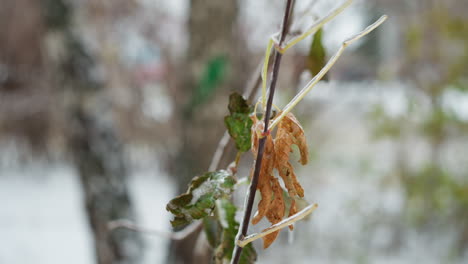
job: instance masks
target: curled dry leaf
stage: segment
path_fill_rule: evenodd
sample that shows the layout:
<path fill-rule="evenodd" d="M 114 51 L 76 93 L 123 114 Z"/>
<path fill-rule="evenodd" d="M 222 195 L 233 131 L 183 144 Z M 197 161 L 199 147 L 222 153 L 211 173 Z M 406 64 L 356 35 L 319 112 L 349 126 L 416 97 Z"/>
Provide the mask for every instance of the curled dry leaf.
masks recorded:
<path fill-rule="evenodd" d="M 292 152 L 292 145 L 294 144 L 298 146 L 301 155 L 300 162 L 304 166 L 308 161 L 308 147 L 306 143 L 304 132 L 302 127 L 292 113 L 287 114 L 279 124 L 274 144 L 275 146 L 275 166 L 283 180 L 290 196 L 292 197 L 297 196 L 304 197 L 304 190 L 298 181 L 293 168 L 289 160 L 290 153 Z"/>
<path fill-rule="evenodd" d="M 303 128 L 302 127 L 299 122 L 292 113 L 288 113 L 281 121 L 278 126 L 278 133 L 275 140 L 277 142 L 280 136 L 290 138 L 291 142 L 299 147 L 300 155 L 301 157 L 299 161 L 302 165 L 306 165 L 308 161 L 308 148 Z M 291 152 L 291 145 L 289 145 L 289 152 Z M 289 159 L 289 153 L 288 156 Z"/>
<path fill-rule="evenodd" d="M 273 176 L 270 177 L 273 191 L 273 199 L 267 212 L 266 216 L 268 220 L 271 224 L 275 224 L 281 221 L 285 214 L 285 204 L 282 193 L 283 191 L 279 182 L 278 179 Z M 264 248 L 267 248 L 275 241 L 280 230 L 272 233 L 264 237 L 263 236 Z"/>
<path fill-rule="evenodd" d="M 286 214 L 285 198 L 283 196 L 283 190 L 278 180 L 273 173 L 273 169 L 276 168 L 285 185 L 289 197 L 293 199 L 289 208 L 288 217 L 298 212 L 295 202 L 296 198 L 304 196 L 304 191 L 297 179 L 292 166 L 289 160 L 293 144 L 297 145 L 299 149 L 301 157 L 299 162 L 304 165 L 308 160 L 308 149 L 305 138 L 303 128 L 291 112 L 282 119 L 279 125 L 274 141 L 270 132 L 266 136 L 264 154 L 260 171 L 257 189 L 261 195 L 261 199 L 258 205 L 258 209 L 252 220 L 252 224 L 257 224 L 265 216 L 271 224 L 275 224 L 281 221 Z M 256 158 L 258 147 L 258 141 L 262 134 L 264 127 L 263 121 L 257 119 L 256 115 L 252 115 L 251 118 L 253 122 L 252 129 L 252 152 Z M 279 230 L 264 237 L 264 248 L 268 247 L 276 240 Z M 294 227 L 290 226 L 291 231 Z"/>

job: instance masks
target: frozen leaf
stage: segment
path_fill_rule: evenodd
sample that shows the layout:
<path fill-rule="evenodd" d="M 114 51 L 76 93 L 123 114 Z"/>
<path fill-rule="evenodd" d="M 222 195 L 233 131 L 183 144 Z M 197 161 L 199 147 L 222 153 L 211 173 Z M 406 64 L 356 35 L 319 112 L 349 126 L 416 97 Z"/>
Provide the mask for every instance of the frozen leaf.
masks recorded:
<path fill-rule="evenodd" d="M 246 152 L 251 148 L 251 131 L 252 121 L 248 115 L 252 112 L 252 108 L 248 105 L 246 101 L 241 95 L 237 93 L 230 94 L 228 107 L 230 115 L 226 116 L 224 120 L 230 136 L 234 139 L 236 147 L 239 151 Z"/>
<path fill-rule="evenodd" d="M 235 216 L 237 209 L 228 199 L 221 199 L 217 201 L 218 218 L 221 225 L 222 231 L 221 236 L 220 243 L 215 250 L 214 256 L 216 264 L 220 264 L 228 262 L 232 257 L 233 252 L 235 245 L 235 241 L 239 226 L 239 223 L 235 220 Z M 243 248 L 239 263 L 244 264 L 249 264 L 254 263 L 257 257 L 255 250 L 251 244 L 250 244 Z"/>
<path fill-rule="evenodd" d="M 189 224 L 195 219 L 201 219 L 211 214 L 215 206 L 215 201 L 220 198 L 228 195 L 232 193 L 235 182 L 235 179 L 230 172 L 223 170 L 205 173 L 204 175 L 195 177 L 192 181 L 187 192 L 173 199 L 167 204 L 166 209 L 176 216 L 171 222 L 173 227 Z"/>

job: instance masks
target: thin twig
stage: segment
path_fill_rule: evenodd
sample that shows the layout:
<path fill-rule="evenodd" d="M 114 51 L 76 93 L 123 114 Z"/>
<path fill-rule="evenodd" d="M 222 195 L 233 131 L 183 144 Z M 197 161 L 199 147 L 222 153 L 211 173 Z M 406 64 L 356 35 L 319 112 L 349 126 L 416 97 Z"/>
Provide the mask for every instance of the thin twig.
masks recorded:
<path fill-rule="evenodd" d="M 315 33 L 316 32 L 325 24 L 332 20 L 339 14 L 345 10 L 352 2 L 354 0 L 347 0 L 338 7 L 330 12 L 329 14 L 317 21 L 311 26 L 304 33 L 297 37 L 295 37 L 288 41 L 284 47 L 278 43 L 278 45 L 282 50 L 286 50 L 288 49 L 302 40 L 308 36 Z"/>
<path fill-rule="evenodd" d="M 112 231 L 119 228 L 123 228 L 131 230 L 142 233 L 168 238 L 172 240 L 176 240 L 178 241 L 184 239 L 197 230 L 202 226 L 202 221 L 195 222 L 191 224 L 182 230 L 177 232 L 168 232 L 147 228 L 136 225 L 135 223 L 129 220 L 125 219 L 119 219 L 108 222 L 108 230 Z"/>
<path fill-rule="evenodd" d="M 273 225 L 267 228 L 260 233 L 255 233 L 244 238 L 236 241 L 237 245 L 241 247 L 245 247 L 248 244 L 267 235 L 291 225 L 296 222 L 302 219 L 313 212 L 318 206 L 317 204 L 313 204 L 308 206 L 299 212 Z"/>
<path fill-rule="evenodd" d="M 215 171 L 218 167 L 222 157 L 229 142 L 230 138 L 230 136 L 227 130 L 226 130 L 219 142 L 216 150 L 214 154 L 208 170 L 209 171 Z"/>
<path fill-rule="evenodd" d="M 246 204 L 243 219 L 235 240 L 240 240 L 246 236 L 252 212 L 255 194 L 258 185 L 259 175 L 265 146 L 266 136 L 259 139 L 257 158 L 255 162 L 255 168 L 246 199 L 245 204 Z M 277 80 L 282 56 L 276 49 L 274 60 L 268 100 L 267 102 L 264 120 L 264 131 L 265 135 L 269 131 L 268 127 L 275 90 Z M 285 39 L 288 21 L 291 10 L 292 0 L 288 0 L 286 6 L 283 18 L 281 30 L 280 45 Z M 231 262 L 231 264 L 236 264 L 239 262 L 243 247 L 236 245 Z"/>

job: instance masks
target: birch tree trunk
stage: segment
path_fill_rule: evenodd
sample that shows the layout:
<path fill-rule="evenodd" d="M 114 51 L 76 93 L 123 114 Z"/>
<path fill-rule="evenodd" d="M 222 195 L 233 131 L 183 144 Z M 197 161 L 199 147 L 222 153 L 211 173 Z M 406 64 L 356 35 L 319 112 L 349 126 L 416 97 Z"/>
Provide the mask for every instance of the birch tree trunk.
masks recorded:
<path fill-rule="evenodd" d="M 81 181 L 84 197 L 84 202 L 88 216 L 88 221 L 93 233 L 97 263 L 102 264 L 130 264 L 139 263 L 142 245 L 140 238 L 137 233 L 127 230 L 120 230 L 109 231 L 107 226 L 109 221 L 119 219 L 134 219 L 134 213 L 127 185 L 127 173 L 124 163 L 122 147 L 114 128 L 106 94 L 105 82 L 97 67 L 96 57 L 92 55 L 86 47 L 84 42 L 73 28 L 73 7 L 68 1 L 60 0 L 43 0 L 43 7 L 47 30 L 45 41 L 48 51 L 50 63 L 55 66 L 53 73 L 59 90 L 64 96 L 66 131 L 66 141 Z"/>

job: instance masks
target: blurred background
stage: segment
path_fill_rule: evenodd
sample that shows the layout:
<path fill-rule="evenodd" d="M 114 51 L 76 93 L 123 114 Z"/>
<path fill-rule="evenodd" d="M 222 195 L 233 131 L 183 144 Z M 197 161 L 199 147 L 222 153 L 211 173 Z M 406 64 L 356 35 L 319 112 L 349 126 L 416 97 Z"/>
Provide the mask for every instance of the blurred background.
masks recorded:
<path fill-rule="evenodd" d="M 108 230 L 109 221 L 126 218 L 145 228 L 167 233 L 171 231 L 166 204 L 172 197 L 184 191 L 193 176 L 207 171 L 216 148 L 225 130 L 223 118 L 227 113 L 228 95 L 234 91 L 241 92 L 255 80 L 268 38 L 280 26 L 285 0 L 171 0 L 0 0 L 0 263 L 17 264 L 204 263 L 196 259 L 202 246 L 197 232 L 184 241 L 171 241 L 166 235 L 122 229 Z M 318 203 L 319 207 L 308 220 L 298 223 L 294 232 L 282 231 L 278 241 L 265 251 L 255 242 L 261 263 L 468 263 L 468 6 L 463 0 L 358 0 L 335 20 L 325 26 L 321 39 L 327 57 L 332 56 L 343 40 L 367 26 L 382 14 L 389 14 L 388 21 L 364 39 L 349 47 L 330 73 L 327 81 L 321 81 L 294 112 L 305 128 L 312 158 L 307 166 L 296 168 L 308 201 Z M 313 38 L 309 37 L 285 54 L 282 65 L 275 104 L 283 107 L 312 76 L 314 64 Z M 296 0 L 293 18 L 304 22 L 289 31 L 296 34 L 335 7 L 339 1 L 315 0 Z M 248 176 L 252 155 L 244 155 L 238 177 Z M 224 168 L 235 155 L 229 144 L 218 168 Z M 240 202 L 245 194 L 245 187 L 233 194 Z M 261 230 L 267 223 L 250 228 L 250 232 Z"/>

